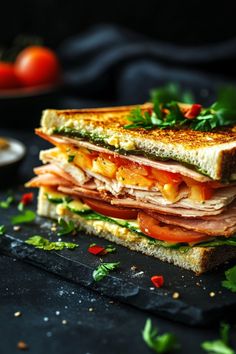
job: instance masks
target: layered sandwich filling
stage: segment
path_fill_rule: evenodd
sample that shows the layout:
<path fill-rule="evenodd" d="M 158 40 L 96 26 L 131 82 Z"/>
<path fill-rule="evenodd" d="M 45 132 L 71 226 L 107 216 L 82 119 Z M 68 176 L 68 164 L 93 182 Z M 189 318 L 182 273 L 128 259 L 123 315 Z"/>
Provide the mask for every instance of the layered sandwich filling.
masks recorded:
<path fill-rule="evenodd" d="M 38 131 L 39 135 L 56 146 L 40 153 L 40 158 L 44 165 L 34 169 L 36 176 L 27 185 L 31 187 L 41 187 L 52 203 L 58 193 L 64 197 L 62 205 L 72 213 L 71 202 L 83 203 L 84 208 L 97 214 L 120 220 L 132 220 L 132 226 L 136 231 L 150 238 L 170 243 L 187 243 L 193 245 L 208 241 L 225 240 L 233 236 L 236 231 L 236 187 L 233 183 L 225 184 L 216 181 L 174 161 L 153 161 L 145 157 L 132 155 L 126 156 L 79 139 L 74 139 L 57 135 L 50 136 Z M 74 212 L 78 214 L 78 209 L 74 208 Z"/>

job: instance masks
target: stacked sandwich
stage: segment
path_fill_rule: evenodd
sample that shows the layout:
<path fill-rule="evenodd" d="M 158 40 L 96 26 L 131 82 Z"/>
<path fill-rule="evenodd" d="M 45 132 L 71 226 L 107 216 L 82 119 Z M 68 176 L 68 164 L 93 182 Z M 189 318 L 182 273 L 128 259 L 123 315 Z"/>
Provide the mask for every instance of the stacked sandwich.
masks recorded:
<path fill-rule="evenodd" d="M 233 235 L 236 231 L 236 149 L 236 132 L 231 128 L 205 132 L 189 129 L 146 129 L 141 127 L 136 129 L 127 129 L 128 118 L 134 106 L 97 109 L 65 110 L 44 110 L 40 129 L 35 130 L 39 136 L 53 144 L 53 148 L 40 152 L 40 158 L 44 165 L 34 169 L 36 176 L 28 183 L 28 187 L 39 187 L 38 214 L 55 219 L 62 217 L 67 221 L 71 220 L 84 231 L 158 258 L 198 273 L 202 273 L 231 258 L 236 257 L 236 239 Z M 148 103 L 138 108 L 143 113 L 152 111 L 153 105 Z"/>

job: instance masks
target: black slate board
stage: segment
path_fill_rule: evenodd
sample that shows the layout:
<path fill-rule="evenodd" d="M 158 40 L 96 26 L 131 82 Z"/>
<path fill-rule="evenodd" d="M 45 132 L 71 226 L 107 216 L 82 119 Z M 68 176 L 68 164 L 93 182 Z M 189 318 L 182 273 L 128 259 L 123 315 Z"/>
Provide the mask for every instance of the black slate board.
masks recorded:
<path fill-rule="evenodd" d="M 229 319 L 236 309 L 236 295 L 221 286 L 221 282 L 224 278 L 224 271 L 234 264 L 228 264 L 215 271 L 196 277 L 192 272 L 184 270 L 151 257 L 146 256 L 117 245 L 117 253 L 104 256 L 104 262 L 120 261 L 120 268 L 99 282 L 93 282 L 92 273 L 100 262 L 99 258 L 86 252 L 88 247 L 93 241 L 105 246 L 110 242 L 80 233 L 75 236 L 63 236 L 63 240 L 76 242 L 80 246 L 75 250 L 52 251 L 48 252 L 40 250 L 26 244 L 24 240 L 33 235 L 41 235 L 54 240 L 58 239 L 55 232 L 51 232 L 52 221 L 38 217 L 34 223 L 22 225 L 20 231 L 14 231 L 10 221 L 11 216 L 17 213 L 16 205 L 6 209 L 0 209 L 0 224 L 4 224 L 7 229 L 6 235 L 0 237 L 0 251 L 44 269 L 109 297 L 173 320 L 191 325 L 198 325 L 205 326 L 223 319 Z M 160 289 L 153 288 L 149 277 L 156 274 L 163 274 L 166 284 Z M 179 292 L 180 296 L 176 301 L 172 297 L 173 292 Z M 211 292 L 215 293 L 214 297 L 209 296 Z M 136 270 L 132 270 L 131 266 L 136 266 Z M 0 195 L 0 200 L 4 196 Z"/>

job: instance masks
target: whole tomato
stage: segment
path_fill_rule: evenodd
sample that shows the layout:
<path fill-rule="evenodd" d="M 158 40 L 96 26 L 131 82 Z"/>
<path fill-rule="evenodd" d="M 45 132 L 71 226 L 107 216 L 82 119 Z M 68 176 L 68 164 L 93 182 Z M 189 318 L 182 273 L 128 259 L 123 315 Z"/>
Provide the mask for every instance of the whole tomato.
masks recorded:
<path fill-rule="evenodd" d="M 20 86 L 20 82 L 15 72 L 15 70 L 14 65 L 9 63 L 3 62 L 0 61 L 0 90 L 10 89 L 17 88 Z"/>
<path fill-rule="evenodd" d="M 16 74 L 23 85 L 24 86 L 34 86 L 50 84 L 54 84 L 58 82 L 60 77 L 60 66 L 59 61 L 55 53 L 51 50 L 49 48 L 37 46 L 32 46 L 26 48 L 20 52 L 16 59 L 15 64 L 15 70 Z"/>

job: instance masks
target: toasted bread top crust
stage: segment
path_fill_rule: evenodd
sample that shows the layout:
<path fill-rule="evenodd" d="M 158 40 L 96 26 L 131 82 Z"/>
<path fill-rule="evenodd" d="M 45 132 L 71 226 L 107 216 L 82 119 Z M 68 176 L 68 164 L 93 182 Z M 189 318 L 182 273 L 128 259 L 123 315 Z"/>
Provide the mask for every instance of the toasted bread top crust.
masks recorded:
<path fill-rule="evenodd" d="M 43 132 L 47 134 L 58 133 L 62 135 L 67 133 L 63 129 L 67 130 L 71 136 L 79 138 L 89 136 L 90 141 L 96 142 L 101 141 L 109 148 L 121 149 L 128 152 L 135 151 L 151 156 L 155 159 L 175 160 L 192 166 L 202 173 L 207 175 L 213 179 L 225 181 L 230 180 L 232 175 L 236 173 L 236 126 L 215 131 L 208 132 L 194 131 L 190 129 L 159 129 L 147 130 L 143 128 L 135 129 L 125 129 L 123 126 L 130 123 L 127 117 L 132 109 L 137 108 L 137 106 L 124 106 L 120 107 L 71 110 L 47 110 L 43 112 L 42 123 Z M 138 106 L 144 111 L 152 108 L 151 102 Z"/>
<path fill-rule="evenodd" d="M 66 119 L 81 120 L 88 125 L 92 124 L 96 127 L 100 127 L 104 129 L 108 128 L 116 132 L 124 131 L 126 133 L 128 132 L 131 137 L 143 137 L 144 139 L 147 137 L 155 140 L 164 142 L 166 144 L 180 144 L 187 149 L 196 149 L 200 147 L 204 147 L 230 143 L 230 142 L 234 142 L 236 147 L 236 126 L 232 128 L 227 128 L 215 131 L 208 132 L 196 131 L 188 129 L 183 129 L 179 130 L 175 129 L 161 129 L 147 130 L 143 128 L 135 129 L 125 129 L 124 125 L 131 123 L 126 119 L 132 109 L 137 108 L 137 106 L 122 106 L 120 107 L 85 109 L 71 110 L 50 110 L 58 115 L 58 117 L 62 116 Z M 151 103 L 138 106 L 143 110 L 147 110 L 153 107 Z"/>

